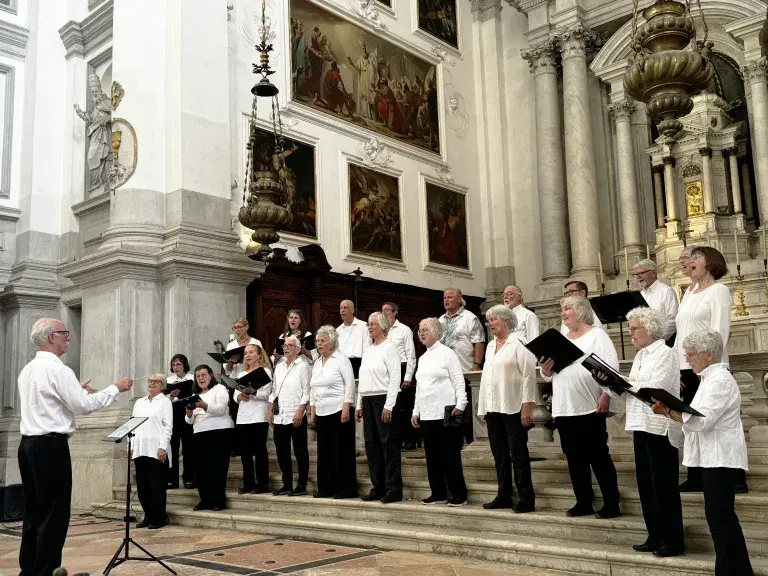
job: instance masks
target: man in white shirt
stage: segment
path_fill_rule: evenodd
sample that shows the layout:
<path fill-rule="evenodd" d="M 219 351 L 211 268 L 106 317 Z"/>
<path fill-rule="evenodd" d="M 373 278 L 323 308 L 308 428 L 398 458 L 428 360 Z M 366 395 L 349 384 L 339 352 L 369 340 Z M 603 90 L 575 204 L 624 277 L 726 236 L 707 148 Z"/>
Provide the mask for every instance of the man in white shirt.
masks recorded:
<path fill-rule="evenodd" d="M 649 259 L 644 259 L 635 264 L 634 275 L 641 288 L 641 294 L 651 308 L 660 311 L 664 319 L 664 333 L 663 337 L 669 346 L 673 345 L 676 328 L 675 320 L 678 310 L 678 302 L 673 288 L 659 280 L 656 263 Z"/>
<path fill-rule="evenodd" d="M 343 321 L 337 328 L 338 340 L 337 350 L 349 358 L 353 366 L 355 378 L 359 376 L 359 369 L 364 350 L 370 345 L 370 337 L 368 332 L 367 323 L 355 317 L 355 307 L 353 302 L 349 300 L 343 300 L 340 304 L 340 315 Z"/>
<path fill-rule="evenodd" d="M 564 297 L 573 296 L 580 296 L 588 298 L 588 288 L 586 284 L 580 281 L 569 281 L 564 286 Z M 599 318 L 594 313 L 593 327 L 603 328 L 603 325 Z M 560 329 L 561 333 L 567 335 L 569 331 L 564 322 L 561 322 L 561 326 Z"/>
<path fill-rule="evenodd" d="M 382 312 L 390 321 L 392 325 L 386 337 L 393 342 L 397 348 L 401 364 L 401 391 L 398 395 L 398 400 L 396 409 L 400 415 L 398 422 L 402 449 L 406 451 L 416 450 L 417 434 L 418 430 L 412 426 L 410 422 L 415 400 L 415 384 L 413 380 L 416 364 L 416 356 L 412 330 L 397 319 L 399 311 L 398 305 L 392 302 L 385 302 L 382 306 Z"/>
<path fill-rule="evenodd" d="M 30 336 L 38 351 L 35 358 L 25 366 L 18 378 L 19 403 L 21 407 L 20 433 L 21 439 L 18 451 L 18 460 L 24 490 L 25 508 L 23 531 L 19 559 L 22 576 L 48 576 L 61 565 L 62 551 L 69 526 L 72 482 L 72 472 L 68 438 L 76 431 L 75 417 L 101 409 L 111 404 L 117 395 L 132 388 L 132 380 L 124 378 L 98 393 L 89 387 L 90 379 L 81 384 L 71 369 L 63 364 L 60 357 L 68 351 L 69 333 L 63 323 L 53 318 L 42 318 L 34 324 Z"/>
<path fill-rule="evenodd" d="M 539 335 L 539 321 L 535 313 L 524 306 L 522 292 L 518 286 L 510 285 L 505 288 L 503 296 L 504 305 L 511 309 L 515 315 L 517 320 L 517 326 L 514 333 L 521 341 L 524 344 L 529 343 Z"/>

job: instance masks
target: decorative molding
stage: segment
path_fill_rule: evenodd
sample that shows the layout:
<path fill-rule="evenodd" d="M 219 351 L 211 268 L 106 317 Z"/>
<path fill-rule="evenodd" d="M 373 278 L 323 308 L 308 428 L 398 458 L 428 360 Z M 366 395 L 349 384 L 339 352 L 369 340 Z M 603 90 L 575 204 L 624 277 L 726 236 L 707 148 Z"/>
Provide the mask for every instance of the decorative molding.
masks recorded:
<path fill-rule="evenodd" d="M 9 0 L 9 3 L 7 4 L 0 3 L 0 11 L 8 12 L 15 15 L 18 14 L 18 0 Z"/>
<path fill-rule="evenodd" d="M 363 143 L 360 147 L 361 156 L 363 156 L 366 163 L 373 164 L 386 167 L 394 163 L 394 162 L 390 154 L 385 145 L 381 144 L 376 137 L 372 137 L 368 142 Z"/>
<path fill-rule="evenodd" d="M 451 168 L 447 165 L 444 166 L 436 167 L 435 170 L 438 178 L 444 183 L 451 184 L 455 183 L 454 177 L 452 173 Z"/>
<path fill-rule="evenodd" d="M 291 110 L 281 106 L 280 111 L 280 117 L 284 128 L 293 128 L 300 123 L 299 119 L 295 116 Z"/>
<path fill-rule="evenodd" d="M 682 173 L 682 177 L 685 178 L 700 176 L 702 175 L 702 168 L 698 164 L 691 162 L 683 169 Z"/>
<path fill-rule="evenodd" d="M 18 221 L 21 215 L 22 211 L 19 209 L 6 206 L 0 206 L 0 221 L 7 221 L 14 222 Z"/>
<path fill-rule="evenodd" d="M 743 80 L 751 84 L 756 83 L 765 83 L 768 76 L 768 59 L 762 58 L 759 60 L 751 61 L 744 65 L 741 69 Z"/>
<path fill-rule="evenodd" d="M 88 214 L 102 209 L 106 207 L 108 209 L 111 202 L 112 195 L 108 193 L 102 193 L 72 205 L 71 210 L 74 216 L 81 217 Z"/>
<path fill-rule="evenodd" d="M 21 60 L 25 59 L 29 33 L 29 29 L 4 20 L 0 20 L 0 53 L 15 59 Z"/>
<path fill-rule="evenodd" d="M 601 36 L 593 31 L 581 25 L 576 26 L 559 32 L 557 36 L 561 51 L 561 56 L 563 60 L 575 57 L 585 57 L 592 52 L 596 52 L 603 42 Z"/>
<path fill-rule="evenodd" d="M 387 25 L 381 20 L 381 13 L 380 11 L 382 7 L 376 0 L 349 0 L 349 6 L 353 13 L 358 17 L 374 28 L 385 30 L 387 29 Z"/>
<path fill-rule="evenodd" d="M 467 135 L 469 122 L 466 112 L 466 105 L 464 97 L 452 83 L 446 83 L 443 87 L 443 91 L 445 100 L 446 120 L 446 124 L 451 130 L 457 138 L 463 138 Z M 447 125 L 455 124 L 451 126 Z"/>
<path fill-rule="evenodd" d="M 635 102 L 626 98 L 625 100 L 609 105 L 608 110 L 616 123 L 623 122 L 627 122 L 631 121 L 632 116 L 636 108 Z"/>
<path fill-rule="evenodd" d="M 0 158 L 0 164 L 2 171 L 2 175 L 0 178 L 0 198 L 10 198 L 13 139 L 13 128 L 15 89 L 15 68 L 0 63 L 0 74 L 5 75 L 5 87 L 3 116 L 2 151 Z"/>
<path fill-rule="evenodd" d="M 521 1 L 511 0 L 507 0 L 508 3 L 516 9 L 523 13 L 527 14 L 539 7 L 543 5 L 547 5 L 553 0 L 527 0 Z"/>
<path fill-rule="evenodd" d="M 88 0 L 88 10 L 91 11 L 95 9 L 98 6 L 106 0 Z"/>
<path fill-rule="evenodd" d="M 471 0 L 471 11 L 473 15 L 473 21 L 481 23 L 500 17 L 502 5 L 501 0 Z"/>
<path fill-rule="evenodd" d="M 453 56 L 447 49 L 442 46 L 438 45 L 433 45 L 431 48 L 431 52 L 437 56 L 444 63 L 454 67 L 456 63 L 456 60 Z"/>
<path fill-rule="evenodd" d="M 88 63 L 94 71 L 101 66 L 106 63 L 111 62 L 112 58 L 112 48 L 110 45 L 109 47 L 89 60 Z"/>
<path fill-rule="evenodd" d="M 66 50 L 65 58 L 69 59 L 73 57 L 84 58 L 88 55 L 112 40 L 113 16 L 113 6 L 114 0 L 108 0 L 80 22 L 70 21 L 59 29 L 59 33 Z"/>
<path fill-rule="evenodd" d="M 550 38 L 542 42 L 532 46 L 527 50 L 521 52 L 521 57 L 528 62 L 530 71 L 535 76 L 545 73 L 553 74 L 557 73 L 557 60 L 559 53 L 559 46 L 556 38 Z"/>

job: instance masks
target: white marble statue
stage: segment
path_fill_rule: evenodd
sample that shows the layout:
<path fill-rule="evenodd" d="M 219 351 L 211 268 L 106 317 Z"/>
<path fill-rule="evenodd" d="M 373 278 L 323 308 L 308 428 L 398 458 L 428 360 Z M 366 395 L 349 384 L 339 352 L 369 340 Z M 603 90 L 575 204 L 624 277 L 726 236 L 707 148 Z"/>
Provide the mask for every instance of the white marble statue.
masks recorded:
<path fill-rule="evenodd" d="M 115 107 L 111 98 L 102 91 L 100 78 L 94 73 L 90 73 L 88 80 L 88 84 L 93 104 L 91 110 L 87 113 L 82 110 L 78 104 L 74 104 L 75 111 L 80 118 L 87 123 L 87 133 L 88 137 L 87 158 L 89 176 L 88 192 L 96 190 L 108 182 L 108 170 L 112 154 L 111 127 L 112 113 Z"/>

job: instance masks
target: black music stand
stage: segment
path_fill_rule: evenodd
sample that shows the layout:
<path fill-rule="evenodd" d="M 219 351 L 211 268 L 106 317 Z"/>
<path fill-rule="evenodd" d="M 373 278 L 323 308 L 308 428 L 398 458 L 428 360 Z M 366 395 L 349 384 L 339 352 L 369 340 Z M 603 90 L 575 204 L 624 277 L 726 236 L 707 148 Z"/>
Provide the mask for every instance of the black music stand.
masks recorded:
<path fill-rule="evenodd" d="M 619 324 L 622 360 L 626 360 L 625 352 L 623 324 L 626 320 L 626 314 L 633 309 L 637 307 L 649 307 L 640 291 L 626 291 L 607 295 L 599 296 L 589 299 L 594 312 L 605 325 L 612 324 L 618 322 Z"/>
<path fill-rule="evenodd" d="M 130 524 L 131 480 L 130 462 L 131 448 L 131 440 L 134 435 L 134 431 L 148 419 L 147 417 L 133 417 L 106 437 L 104 441 L 118 444 L 127 436 L 127 452 L 128 458 L 126 492 L 126 504 L 124 520 L 125 524 L 125 535 L 120 545 L 107 566 L 103 572 L 104 576 L 108 575 L 110 571 L 121 564 L 130 560 L 157 562 L 174 575 L 177 573 L 163 562 L 152 554 L 130 537 Z M 129 557 L 129 544 L 133 544 L 148 556 L 146 557 Z M 120 553 L 124 550 L 124 556 L 120 558 Z"/>

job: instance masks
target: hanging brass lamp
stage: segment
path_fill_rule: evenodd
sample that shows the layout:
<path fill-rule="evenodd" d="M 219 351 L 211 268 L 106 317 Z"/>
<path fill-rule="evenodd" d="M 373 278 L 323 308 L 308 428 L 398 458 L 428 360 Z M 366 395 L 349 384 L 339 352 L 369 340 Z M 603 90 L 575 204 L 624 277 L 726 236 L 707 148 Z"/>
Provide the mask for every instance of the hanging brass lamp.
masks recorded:
<path fill-rule="evenodd" d="M 249 139 L 247 146 L 247 157 L 245 179 L 243 190 L 243 205 L 238 212 L 238 220 L 245 227 L 253 230 L 251 240 L 259 244 L 259 250 L 249 257 L 259 260 L 265 260 L 272 252 L 270 245 L 281 240 L 277 232 L 292 222 L 292 215 L 286 204 L 286 170 L 283 139 L 279 105 L 277 98 L 279 90 L 268 78 L 276 72 L 269 67 L 269 54 L 273 49 L 269 42 L 271 33 L 266 17 L 266 1 L 262 0 L 261 25 L 259 31 L 261 43 L 255 46 L 260 55 L 259 64 L 253 64 L 253 73 L 261 75 L 260 79 L 252 89 L 253 99 Z M 273 138 L 264 138 L 256 123 L 258 98 L 265 98 L 271 100 L 271 115 Z"/>
<path fill-rule="evenodd" d="M 696 30 L 688 5 L 674 0 L 658 0 L 641 12 L 646 22 L 637 29 L 638 8 L 637 0 L 634 0 L 632 47 L 629 66 L 624 76 L 624 90 L 633 99 L 645 102 L 648 115 L 657 121 L 659 132 L 668 137 L 674 137 L 683 127 L 679 119 L 689 114 L 693 106 L 692 97 L 707 86 L 714 73 L 711 57 L 712 42 L 707 42 L 707 26 L 704 20 L 704 38 L 701 42 L 696 39 Z"/>

